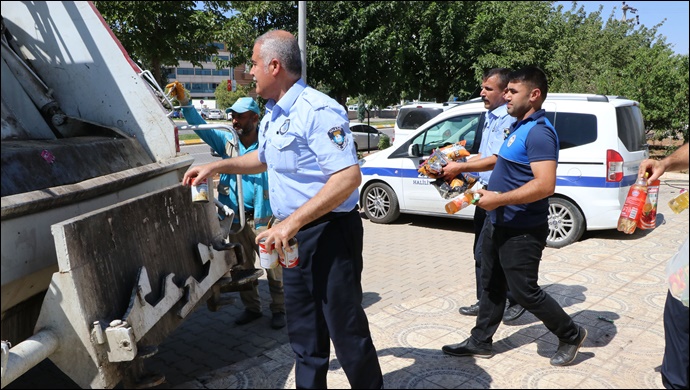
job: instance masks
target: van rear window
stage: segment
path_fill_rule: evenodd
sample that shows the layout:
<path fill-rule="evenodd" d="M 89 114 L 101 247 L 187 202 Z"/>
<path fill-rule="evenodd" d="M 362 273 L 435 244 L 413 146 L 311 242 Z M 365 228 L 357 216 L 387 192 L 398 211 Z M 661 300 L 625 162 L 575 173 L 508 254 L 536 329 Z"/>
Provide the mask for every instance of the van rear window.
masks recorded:
<path fill-rule="evenodd" d="M 646 145 L 645 130 L 641 112 L 638 106 L 624 106 L 616 108 L 618 131 L 618 137 L 624 145 L 628 151 L 640 151 L 645 149 Z"/>
<path fill-rule="evenodd" d="M 396 123 L 399 129 L 410 130 L 414 130 L 444 111 L 440 108 L 412 107 L 401 109 L 396 120 Z"/>

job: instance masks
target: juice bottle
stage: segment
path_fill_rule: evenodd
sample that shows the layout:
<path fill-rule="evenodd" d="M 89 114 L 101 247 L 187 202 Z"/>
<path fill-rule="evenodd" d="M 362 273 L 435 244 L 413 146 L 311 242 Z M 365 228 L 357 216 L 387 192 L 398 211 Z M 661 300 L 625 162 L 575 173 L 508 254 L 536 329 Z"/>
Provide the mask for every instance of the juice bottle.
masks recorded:
<path fill-rule="evenodd" d="M 474 193 L 470 191 L 467 191 L 453 199 L 445 205 L 446 212 L 449 214 L 454 214 L 461 210 L 470 205 L 474 197 Z"/>
<path fill-rule="evenodd" d="M 675 197 L 668 202 L 669 207 L 673 210 L 673 212 L 677 214 L 688 208 L 689 202 L 689 192 L 683 188 L 680 193 L 680 194 Z"/>
<path fill-rule="evenodd" d="M 642 175 L 635 184 L 630 188 L 623 207 L 618 221 L 617 230 L 627 234 L 631 234 L 635 231 L 638 221 L 641 216 L 647 196 L 647 180 L 648 174 L 646 171 L 643 177 Z"/>
<path fill-rule="evenodd" d="M 660 183 L 659 179 L 654 181 L 648 185 L 646 201 L 645 201 L 640 218 L 638 222 L 637 227 L 641 229 L 652 229 L 656 227 L 657 204 L 658 200 L 658 195 Z"/>

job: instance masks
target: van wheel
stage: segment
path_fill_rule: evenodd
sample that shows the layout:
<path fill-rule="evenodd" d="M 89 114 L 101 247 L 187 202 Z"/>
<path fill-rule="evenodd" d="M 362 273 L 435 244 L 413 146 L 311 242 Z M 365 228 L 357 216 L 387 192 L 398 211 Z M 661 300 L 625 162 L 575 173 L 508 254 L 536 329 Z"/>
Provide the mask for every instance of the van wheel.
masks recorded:
<path fill-rule="evenodd" d="M 563 198 L 551 197 L 549 200 L 549 208 L 548 219 L 549 233 L 546 242 L 547 246 L 555 248 L 559 248 L 564 247 L 580 239 L 584 232 L 585 228 L 585 223 L 584 218 L 579 208 L 569 201 Z"/>
<path fill-rule="evenodd" d="M 368 186 L 364 191 L 363 198 L 364 210 L 367 217 L 374 223 L 387 224 L 393 222 L 399 217 L 400 213 L 398 201 L 396 194 L 388 185 L 381 183 L 375 183 Z"/>

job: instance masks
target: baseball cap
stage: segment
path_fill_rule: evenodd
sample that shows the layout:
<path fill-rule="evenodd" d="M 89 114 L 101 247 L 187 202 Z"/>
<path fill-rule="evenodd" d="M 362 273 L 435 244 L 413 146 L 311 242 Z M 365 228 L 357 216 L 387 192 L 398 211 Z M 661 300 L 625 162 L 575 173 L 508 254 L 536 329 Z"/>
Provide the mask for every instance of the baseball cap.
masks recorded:
<path fill-rule="evenodd" d="M 252 111 L 257 114 L 261 114 L 258 106 L 254 99 L 250 97 L 241 97 L 233 104 L 230 110 L 239 114 L 241 114 L 247 111 Z"/>

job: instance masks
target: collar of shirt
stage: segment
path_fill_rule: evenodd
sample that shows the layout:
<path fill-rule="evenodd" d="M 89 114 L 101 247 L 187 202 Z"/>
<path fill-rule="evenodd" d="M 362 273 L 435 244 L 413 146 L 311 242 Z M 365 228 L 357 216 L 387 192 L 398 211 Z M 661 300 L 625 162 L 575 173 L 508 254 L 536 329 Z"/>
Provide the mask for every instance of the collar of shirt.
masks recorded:
<path fill-rule="evenodd" d="M 270 118 L 274 119 L 283 112 L 287 114 L 296 101 L 297 99 L 306 87 L 306 83 L 301 78 L 296 82 L 295 82 L 281 99 L 277 103 L 275 100 L 271 99 L 267 102 L 266 106 L 267 112 L 271 113 Z M 276 105 L 280 110 L 275 110 Z"/>
<path fill-rule="evenodd" d="M 486 114 L 486 121 L 489 122 L 498 118 L 508 115 L 507 110 L 507 103 L 504 103 L 504 104 L 498 107 L 491 111 L 487 111 Z"/>
<path fill-rule="evenodd" d="M 532 121 L 535 121 L 545 116 L 546 111 L 544 109 L 540 109 L 528 117 L 523 119 L 522 121 L 517 121 L 512 124 L 511 129 L 511 134 L 516 129 L 521 126 L 525 123 Z"/>

